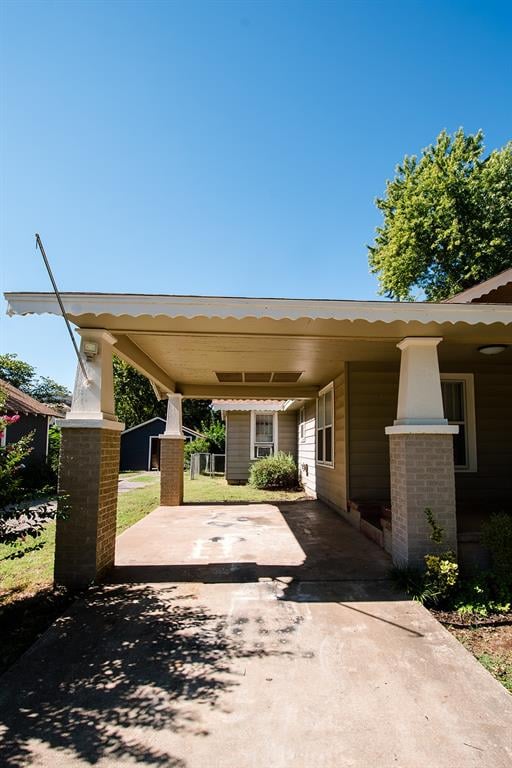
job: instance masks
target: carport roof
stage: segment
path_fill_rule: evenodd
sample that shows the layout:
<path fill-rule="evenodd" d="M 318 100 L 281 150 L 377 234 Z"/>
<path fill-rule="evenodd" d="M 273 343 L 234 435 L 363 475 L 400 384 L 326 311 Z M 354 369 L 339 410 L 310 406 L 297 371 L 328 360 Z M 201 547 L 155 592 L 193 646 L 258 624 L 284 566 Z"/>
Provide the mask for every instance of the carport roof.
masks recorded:
<path fill-rule="evenodd" d="M 478 359 L 478 344 L 512 343 L 512 305 L 339 300 L 90 293 L 63 293 L 62 297 L 69 319 L 81 329 L 106 329 L 116 338 L 115 351 L 121 357 L 131 363 L 155 383 L 160 393 L 179 391 L 186 397 L 223 398 L 292 399 L 312 397 L 339 373 L 344 361 L 386 361 L 398 364 L 400 356 L 395 344 L 405 336 L 437 336 L 445 339 L 441 347 L 449 353 L 450 345 L 466 345 L 467 351 Z M 6 293 L 9 315 L 61 314 L 53 293 Z"/>

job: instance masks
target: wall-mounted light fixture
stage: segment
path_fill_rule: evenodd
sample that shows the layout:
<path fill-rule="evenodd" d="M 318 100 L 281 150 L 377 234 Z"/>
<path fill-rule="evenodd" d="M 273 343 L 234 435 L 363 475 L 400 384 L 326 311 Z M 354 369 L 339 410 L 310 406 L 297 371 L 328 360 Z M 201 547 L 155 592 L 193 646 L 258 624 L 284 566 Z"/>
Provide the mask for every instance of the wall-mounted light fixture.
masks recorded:
<path fill-rule="evenodd" d="M 98 353 L 99 348 L 97 342 L 91 341 L 85 341 L 83 345 L 83 351 L 85 355 L 88 360 L 93 359 Z"/>
<path fill-rule="evenodd" d="M 478 348 L 479 352 L 486 355 L 495 355 L 500 353 L 506 350 L 507 345 L 486 345 Z"/>

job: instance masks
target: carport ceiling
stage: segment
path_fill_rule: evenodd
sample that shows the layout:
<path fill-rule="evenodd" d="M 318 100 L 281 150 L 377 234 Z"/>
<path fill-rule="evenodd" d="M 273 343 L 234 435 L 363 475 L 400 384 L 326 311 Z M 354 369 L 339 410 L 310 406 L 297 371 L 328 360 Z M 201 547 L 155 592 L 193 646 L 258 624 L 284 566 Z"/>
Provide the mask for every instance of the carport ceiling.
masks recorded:
<path fill-rule="evenodd" d="M 512 306 L 498 305 L 440 304 L 319 300 L 304 300 L 102 294 L 62 294 L 69 319 L 80 328 L 104 328 L 116 336 L 118 353 L 152 378 L 161 391 L 172 382 L 175 389 L 187 396 L 206 397 L 311 397 L 340 372 L 343 361 L 376 361 L 398 365 L 400 355 L 395 344 L 405 336 L 439 336 L 445 339 L 444 345 L 466 345 L 468 354 L 473 354 L 479 344 L 511 343 Z M 6 294 L 10 314 L 60 314 L 54 294 Z M 253 381 L 219 383 L 218 372 L 250 373 Z M 255 381 L 276 373 L 295 374 L 296 381 Z"/>

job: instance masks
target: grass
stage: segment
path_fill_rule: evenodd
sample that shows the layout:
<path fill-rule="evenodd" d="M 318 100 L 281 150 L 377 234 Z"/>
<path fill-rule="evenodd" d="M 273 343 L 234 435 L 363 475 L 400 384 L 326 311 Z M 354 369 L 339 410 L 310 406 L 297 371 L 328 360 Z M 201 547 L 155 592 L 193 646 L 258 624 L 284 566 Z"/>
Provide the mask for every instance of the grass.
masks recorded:
<path fill-rule="evenodd" d="M 260 490 L 247 485 L 228 485 L 223 477 L 213 477 L 201 476 L 191 481 L 189 474 L 185 472 L 184 489 L 184 497 L 185 503 L 246 502 L 265 502 L 270 503 L 278 501 L 293 501 L 305 498 L 303 491 L 278 491 Z"/>
<path fill-rule="evenodd" d="M 484 653 L 477 656 L 476 657 L 481 664 L 512 693 L 512 661 L 503 656 L 494 654 Z"/>
<path fill-rule="evenodd" d="M 53 566 L 55 542 L 55 522 L 51 522 L 38 541 L 42 544 L 41 548 L 27 554 L 21 558 L 8 559 L 17 549 L 6 545 L 0 545 L 0 606 L 35 593 L 51 584 L 53 579 Z M 117 531 L 118 535 L 154 509 L 159 504 L 159 488 L 158 477 L 141 476 L 140 481 L 145 483 L 146 487 L 120 493 L 118 498 Z M 135 481 L 135 477 L 129 479 Z"/>

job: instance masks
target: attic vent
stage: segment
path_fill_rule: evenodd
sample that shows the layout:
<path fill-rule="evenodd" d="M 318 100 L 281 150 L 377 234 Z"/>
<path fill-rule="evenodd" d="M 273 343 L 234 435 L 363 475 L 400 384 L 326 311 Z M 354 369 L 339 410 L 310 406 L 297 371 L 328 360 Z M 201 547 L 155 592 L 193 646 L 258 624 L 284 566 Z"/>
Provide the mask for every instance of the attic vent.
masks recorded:
<path fill-rule="evenodd" d="M 245 372 L 244 377 L 245 382 L 252 383 L 261 383 L 270 382 L 272 377 L 272 372 Z"/>
<path fill-rule="evenodd" d="M 275 382 L 284 383 L 297 382 L 301 376 L 303 372 L 275 372 L 272 381 Z"/>
<path fill-rule="evenodd" d="M 240 372 L 216 372 L 216 374 L 218 381 L 224 383 L 243 382 L 243 374 Z"/>
<path fill-rule="evenodd" d="M 294 383 L 300 379 L 302 372 L 238 372 L 214 372 L 219 382 L 224 383 Z"/>

